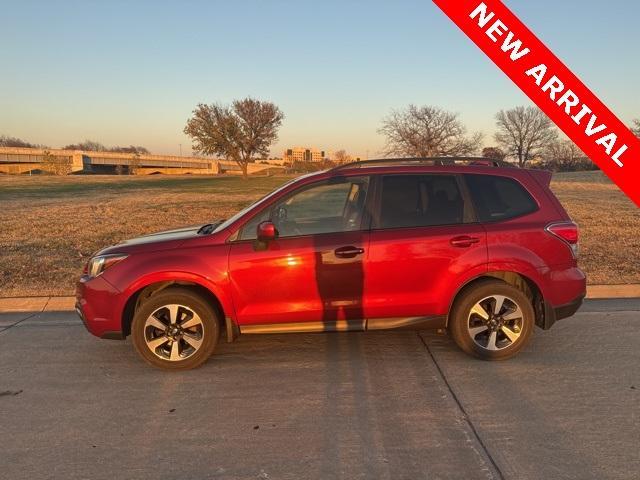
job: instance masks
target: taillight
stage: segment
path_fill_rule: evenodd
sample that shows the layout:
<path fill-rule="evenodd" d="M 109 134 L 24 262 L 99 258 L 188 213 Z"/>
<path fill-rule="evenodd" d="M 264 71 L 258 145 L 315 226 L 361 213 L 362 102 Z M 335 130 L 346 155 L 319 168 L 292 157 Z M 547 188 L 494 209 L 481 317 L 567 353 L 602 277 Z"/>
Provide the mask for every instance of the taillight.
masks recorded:
<path fill-rule="evenodd" d="M 577 258 L 578 253 L 579 231 L 577 224 L 573 222 L 563 222 L 561 223 L 557 223 L 551 224 L 546 227 L 547 231 L 567 243 L 571 249 L 575 258 Z"/>

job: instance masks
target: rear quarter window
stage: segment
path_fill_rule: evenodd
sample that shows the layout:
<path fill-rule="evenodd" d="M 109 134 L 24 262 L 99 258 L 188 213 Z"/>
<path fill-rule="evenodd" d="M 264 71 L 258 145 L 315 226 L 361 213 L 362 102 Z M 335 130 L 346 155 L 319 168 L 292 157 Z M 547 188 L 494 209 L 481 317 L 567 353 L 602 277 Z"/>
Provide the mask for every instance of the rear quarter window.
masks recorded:
<path fill-rule="evenodd" d="M 517 181 L 511 178 L 499 176 L 466 174 L 465 179 L 477 213 L 478 219 L 482 222 L 489 222 L 505 220 L 529 214 L 538 210 L 538 205 L 526 189 Z"/>

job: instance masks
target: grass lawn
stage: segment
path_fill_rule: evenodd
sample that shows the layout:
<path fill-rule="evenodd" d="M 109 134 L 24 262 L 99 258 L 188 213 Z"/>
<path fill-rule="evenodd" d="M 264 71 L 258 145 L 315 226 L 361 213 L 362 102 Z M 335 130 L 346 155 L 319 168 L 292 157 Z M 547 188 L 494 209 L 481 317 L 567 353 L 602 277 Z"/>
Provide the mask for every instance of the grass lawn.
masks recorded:
<path fill-rule="evenodd" d="M 552 183 L 552 189 L 573 219 L 579 225 L 581 234 L 579 264 L 586 273 L 590 284 L 611 284 L 640 283 L 640 209 L 627 197 L 601 172 L 580 172 L 555 174 Z"/>
<path fill-rule="evenodd" d="M 96 250 L 133 236 L 188 225 L 194 225 L 229 216 L 286 181 L 289 177 L 256 177 L 245 181 L 238 177 L 160 176 L 133 177 L 123 176 L 77 176 L 59 177 L 37 176 L 0 176 L 0 296 L 43 295 L 67 295 L 73 293 L 74 283 L 86 261 Z M 588 273 L 590 283 L 640 283 L 640 210 L 599 172 L 555 175 L 553 189 L 581 228 L 581 265 Z"/>

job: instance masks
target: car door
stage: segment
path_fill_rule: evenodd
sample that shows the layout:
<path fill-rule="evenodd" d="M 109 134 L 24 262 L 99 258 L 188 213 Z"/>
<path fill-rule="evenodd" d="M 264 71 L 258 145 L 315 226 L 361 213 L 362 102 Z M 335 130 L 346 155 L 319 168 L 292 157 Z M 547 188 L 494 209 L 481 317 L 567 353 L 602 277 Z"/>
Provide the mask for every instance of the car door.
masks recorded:
<path fill-rule="evenodd" d="M 230 249 L 229 270 L 234 304 L 238 325 L 281 324 L 293 322 L 325 325 L 332 330 L 338 321 L 351 322 L 356 326 L 363 323 L 362 302 L 364 284 L 363 273 L 363 262 L 368 244 L 368 229 L 369 216 L 365 214 L 369 179 L 364 176 L 337 178 L 302 187 L 257 214 L 244 225 Z M 263 246 L 256 240 L 256 226 L 265 219 L 273 221 L 278 231 L 278 238 Z"/>
<path fill-rule="evenodd" d="M 443 315 L 447 313 L 452 296 L 459 287 L 459 278 L 485 272 L 487 265 L 486 233 L 482 225 L 475 222 L 474 213 L 463 185 L 457 176 L 452 174 L 419 174 L 386 175 L 377 178 L 377 197 L 369 243 L 365 286 L 366 294 L 364 307 L 368 318 L 379 319 L 394 317 L 415 317 Z"/>

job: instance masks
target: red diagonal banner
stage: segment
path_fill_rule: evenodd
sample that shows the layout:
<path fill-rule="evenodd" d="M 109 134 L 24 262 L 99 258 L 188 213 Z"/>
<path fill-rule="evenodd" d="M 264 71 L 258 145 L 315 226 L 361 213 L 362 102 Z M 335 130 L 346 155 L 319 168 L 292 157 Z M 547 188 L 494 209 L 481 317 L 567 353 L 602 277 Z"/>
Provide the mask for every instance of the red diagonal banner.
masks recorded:
<path fill-rule="evenodd" d="M 499 0 L 432 0 L 541 110 L 547 114 L 552 121 L 640 207 L 640 141 L 537 37 Z"/>

